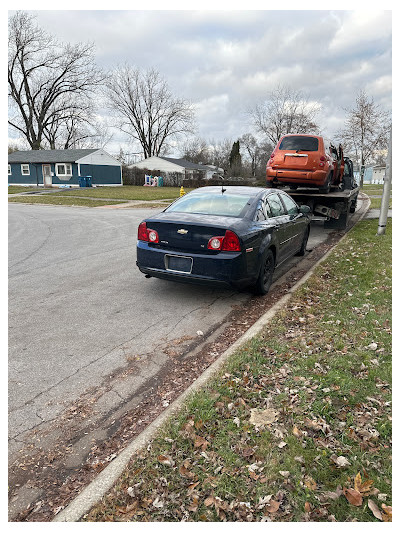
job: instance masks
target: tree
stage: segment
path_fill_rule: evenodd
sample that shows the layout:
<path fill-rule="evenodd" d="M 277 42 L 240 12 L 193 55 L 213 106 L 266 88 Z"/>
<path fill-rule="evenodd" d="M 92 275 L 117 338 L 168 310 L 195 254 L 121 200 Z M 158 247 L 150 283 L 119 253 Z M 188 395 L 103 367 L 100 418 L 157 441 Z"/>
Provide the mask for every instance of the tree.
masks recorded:
<path fill-rule="evenodd" d="M 382 110 L 378 104 L 375 104 L 373 98 L 369 98 L 364 90 L 360 90 L 356 98 L 355 106 L 351 109 L 346 108 L 347 116 L 343 129 L 336 133 L 335 138 L 343 142 L 344 148 L 349 152 L 353 152 L 356 160 L 360 167 L 360 186 L 363 186 L 363 181 L 365 165 L 372 163 L 382 150 L 387 148 L 389 139 L 390 129 L 390 113 Z"/>
<path fill-rule="evenodd" d="M 242 166 L 242 160 L 240 152 L 240 145 L 239 140 L 233 143 L 229 159 L 229 165 L 231 172 L 232 176 L 239 176 L 241 172 Z"/>
<path fill-rule="evenodd" d="M 189 139 L 182 144 L 181 157 L 187 160 L 197 164 L 201 163 L 206 164 L 211 160 L 211 151 L 210 147 L 207 142 L 203 139 L 197 137 L 193 137 L 195 138 Z"/>
<path fill-rule="evenodd" d="M 55 124 L 72 116 L 79 120 L 78 110 L 84 112 L 86 104 L 96 89 L 103 80 L 103 76 L 94 63 L 93 54 L 93 45 L 80 43 L 74 45 L 58 43 L 54 38 L 39 28 L 33 15 L 18 11 L 9 19 L 8 87 L 11 110 L 9 124 L 24 136 L 33 150 L 40 149 L 46 134 L 50 137 Z"/>
<path fill-rule="evenodd" d="M 145 158 L 160 155 L 171 139 L 183 134 L 191 133 L 193 129 L 193 105 L 181 98 L 174 97 L 171 92 L 165 79 L 155 69 L 143 70 L 126 65 L 115 70 L 112 74 L 107 84 L 107 94 L 110 106 L 117 114 L 120 128 L 134 139 L 140 143 Z"/>
<path fill-rule="evenodd" d="M 269 141 L 275 146 L 283 134 L 284 135 L 290 133 L 318 133 L 319 129 L 315 121 L 315 117 L 319 111 L 319 105 L 310 102 L 306 96 L 300 91 L 294 91 L 288 87 L 279 85 L 276 89 L 270 92 L 267 99 L 263 102 L 258 104 L 249 111 L 250 116 L 259 132 L 265 134 Z"/>

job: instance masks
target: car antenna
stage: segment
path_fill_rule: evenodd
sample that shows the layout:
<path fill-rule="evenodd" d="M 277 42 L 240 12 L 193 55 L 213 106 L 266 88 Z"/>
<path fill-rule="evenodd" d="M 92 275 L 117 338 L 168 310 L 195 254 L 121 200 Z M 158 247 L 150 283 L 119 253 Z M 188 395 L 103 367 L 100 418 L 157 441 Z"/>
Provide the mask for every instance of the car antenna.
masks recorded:
<path fill-rule="evenodd" d="M 221 189 L 222 195 L 226 190 L 225 188 L 224 190 L 223 184 L 224 178 L 221 176 L 219 176 L 222 181 L 221 188 L 222 186 L 222 191 Z"/>

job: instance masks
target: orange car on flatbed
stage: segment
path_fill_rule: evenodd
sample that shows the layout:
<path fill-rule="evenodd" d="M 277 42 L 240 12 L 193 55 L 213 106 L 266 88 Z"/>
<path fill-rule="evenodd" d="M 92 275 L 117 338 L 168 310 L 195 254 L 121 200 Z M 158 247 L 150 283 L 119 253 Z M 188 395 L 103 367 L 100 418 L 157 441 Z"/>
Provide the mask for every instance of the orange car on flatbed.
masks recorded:
<path fill-rule="evenodd" d="M 267 165 L 266 181 L 269 186 L 287 185 L 294 190 L 299 186 L 312 187 L 318 187 L 321 193 L 328 193 L 332 187 L 338 187 L 343 179 L 344 163 L 343 150 L 341 144 L 337 147 L 330 141 L 321 136 L 304 134 L 290 134 L 282 136 L 272 153 Z"/>

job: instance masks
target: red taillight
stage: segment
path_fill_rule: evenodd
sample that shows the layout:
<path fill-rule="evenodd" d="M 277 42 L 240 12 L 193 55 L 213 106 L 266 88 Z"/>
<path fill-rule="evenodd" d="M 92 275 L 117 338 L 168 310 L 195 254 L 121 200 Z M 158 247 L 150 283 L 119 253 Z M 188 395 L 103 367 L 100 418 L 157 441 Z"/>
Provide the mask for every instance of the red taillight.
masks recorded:
<path fill-rule="evenodd" d="M 148 242 L 148 238 L 147 227 L 145 222 L 141 222 L 138 228 L 138 240 L 144 241 Z"/>
<path fill-rule="evenodd" d="M 138 230 L 138 240 L 148 242 L 155 243 L 159 243 L 159 237 L 157 231 L 147 228 L 147 226 L 145 222 L 143 222 L 139 225 Z"/>
<path fill-rule="evenodd" d="M 233 232 L 229 230 L 226 230 L 225 236 L 218 236 L 210 238 L 208 242 L 208 249 L 216 251 L 241 251 L 240 242 L 238 236 Z"/>
<path fill-rule="evenodd" d="M 223 241 L 222 248 L 223 251 L 240 251 L 241 249 L 239 239 L 237 235 L 233 232 L 229 230 L 227 230 Z"/>
<path fill-rule="evenodd" d="M 326 157 L 325 156 L 321 156 L 320 159 L 323 163 L 324 162 L 326 161 Z"/>

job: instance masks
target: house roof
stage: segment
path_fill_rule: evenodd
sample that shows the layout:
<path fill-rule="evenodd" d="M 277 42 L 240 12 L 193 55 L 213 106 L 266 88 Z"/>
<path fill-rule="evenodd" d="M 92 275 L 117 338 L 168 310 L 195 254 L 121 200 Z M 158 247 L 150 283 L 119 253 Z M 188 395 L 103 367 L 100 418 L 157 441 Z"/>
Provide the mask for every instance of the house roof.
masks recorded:
<path fill-rule="evenodd" d="M 72 163 L 94 152 L 98 151 L 97 147 L 96 149 L 78 149 L 56 150 L 40 150 L 18 151 L 8 154 L 8 162 L 11 163 Z"/>
<path fill-rule="evenodd" d="M 198 170 L 209 171 L 210 169 L 208 166 L 199 164 L 193 163 L 184 159 L 166 157 L 162 156 L 158 156 L 159 158 L 170 162 L 185 168 L 188 169 L 194 169 Z"/>

